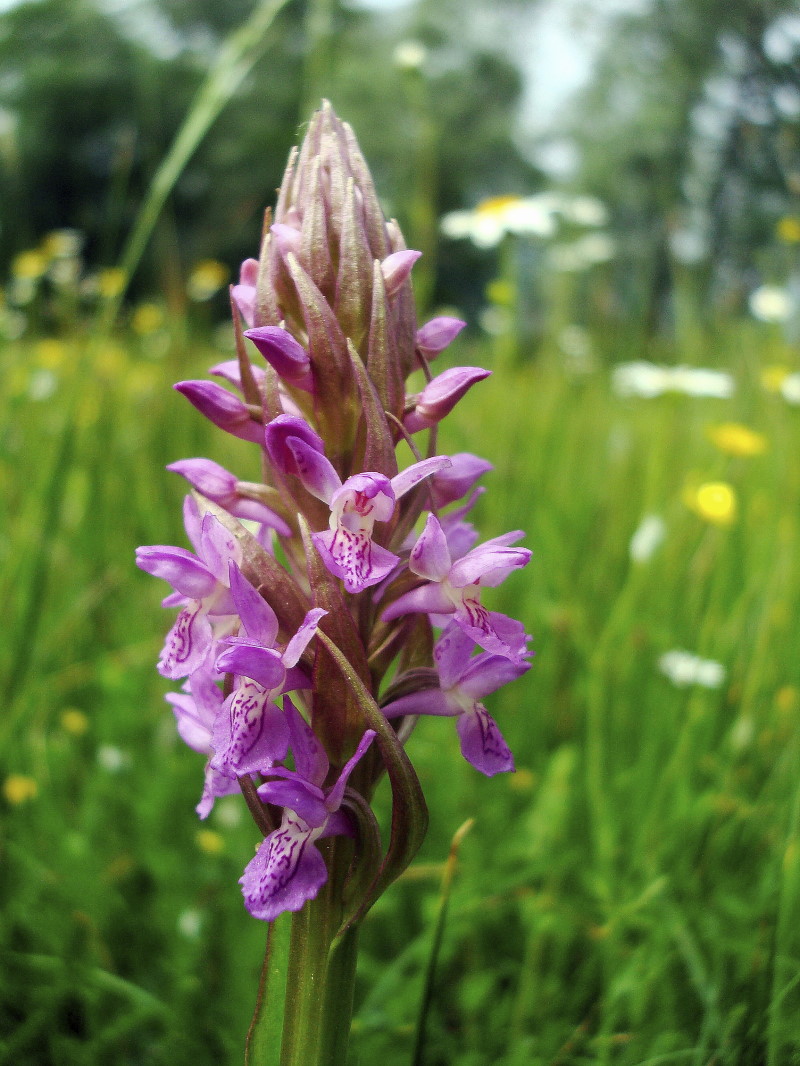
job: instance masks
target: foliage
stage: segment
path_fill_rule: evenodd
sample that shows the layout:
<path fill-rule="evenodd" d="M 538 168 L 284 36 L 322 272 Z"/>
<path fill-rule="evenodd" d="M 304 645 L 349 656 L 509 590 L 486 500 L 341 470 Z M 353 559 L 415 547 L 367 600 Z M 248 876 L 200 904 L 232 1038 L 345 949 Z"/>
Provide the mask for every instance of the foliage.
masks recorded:
<path fill-rule="evenodd" d="M 680 396 L 619 399 L 601 370 L 572 377 L 550 341 L 536 368 L 502 370 L 456 410 L 443 449 L 479 448 L 501 458 L 492 478 L 492 508 L 479 519 L 490 530 L 528 525 L 536 572 L 526 588 L 499 589 L 491 605 L 526 619 L 536 635 L 536 667 L 492 707 L 519 756 L 516 776 L 476 782 L 445 722 L 422 722 L 411 742 L 432 808 L 431 833 L 418 864 L 381 900 L 364 925 L 353 1061 L 409 1062 L 448 838 L 468 815 L 477 822 L 463 844 L 430 1007 L 425 1062 L 432 1063 L 670 1062 L 782 1063 L 797 1054 L 798 856 L 796 719 L 800 686 L 793 646 L 798 597 L 796 411 L 760 386 L 760 366 L 787 362 L 790 352 L 762 325 L 730 321 L 719 335 L 690 338 L 708 361 L 730 364 L 738 386 L 732 401 Z M 135 543 L 181 539 L 178 503 L 184 489 L 161 466 L 183 454 L 205 454 L 238 470 L 249 450 L 209 434 L 166 384 L 204 369 L 213 354 L 177 334 L 161 359 L 150 342 L 127 334 L 92 348 L 84 339 L 7 345 L 2 356 L 9 406 L 2 439 L 3 591 L 8 621 L 1 661 L 9 695 L 3 720 L 0 850 L 0 1062 L 37 1066 L 53 1062 L 235 1062 L 252 1006 L 264 930 L 245 915 L 235 878 L 257 840 L 222 801 L 205 834 L 195 826 L 196 760 L 176 742 L 162 684 L 152 672 L 164 625 L 156 589 L 131 566 Z M 722 662 L 728 675 L 722 689 L 676 688 L 657 669 L 658 656 L 676 646 Z M 738 519 L 729 529 L 706 525 L 682 500 L 690 475 L 731 484 L 739 499 Z M 770 449 L 752 457 L 725 457 L 706 435 L 707 426 L 741 420 L 764 434 Z M 663 516 L 668 536 L 649 562 L 631 563 L 627 541 L 646 512 Z M 34 781 L 39 794 L 22 798 L 7 783 L 13 773 Z"/>

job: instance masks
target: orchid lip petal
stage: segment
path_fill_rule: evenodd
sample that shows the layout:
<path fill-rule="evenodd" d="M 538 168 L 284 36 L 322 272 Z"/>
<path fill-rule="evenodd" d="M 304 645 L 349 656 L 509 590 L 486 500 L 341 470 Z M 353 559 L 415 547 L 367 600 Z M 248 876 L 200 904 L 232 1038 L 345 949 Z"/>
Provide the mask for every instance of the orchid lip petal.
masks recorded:
<path fill-rule="evenodd" d="M 326 863 L 313 843 L 320 831 L 311 829 L 299 818 L 285 811 L 282 826 L 265 838 L 256 855 L 247 866 L 240 881 L 246 905 L 252 916 L 271 922 L 283 912 L 300 910 L 306 902 L 315 898 L 328 876 Z"/>
<path fill-rule="evenodd" d="M 497 724 L 482 705 L 478 704 L 471 711 L 467 711 L 458 717 L 457 727 L 461 743 L 462 754 L 474 767 L 487 776 L 492 776 L 501 772 L 511 772 L 515 769 L 513 756 L 507 745 Z"/>

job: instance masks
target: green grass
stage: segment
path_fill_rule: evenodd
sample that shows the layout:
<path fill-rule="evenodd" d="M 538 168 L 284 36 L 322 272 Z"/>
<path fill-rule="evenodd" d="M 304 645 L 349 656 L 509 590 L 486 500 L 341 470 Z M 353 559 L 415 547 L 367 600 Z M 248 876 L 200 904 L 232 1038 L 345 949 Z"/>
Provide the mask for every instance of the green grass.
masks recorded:
<path fill-rule="evenodd" d="M 517 757 L 518 774 L 485 780 L 461 760 L 452 722 L 423 720 L 408 745 L 431 806 L 431 830 L 417 863 L 378 903 L 363 926 L 352 1064 L 409 1065 L 451 834 L 470 816 L 477 820 L 461 847 L 428 1020 L 424 1066 L 783 1064 L 800 1060 L 800 802 L 796 719 L 800 705 L 797 635 L 800 413 L 759 385 L 759 367 L 789 356 L 746 324 L 731 323 L 712 341 L 693 340 L 705 363 L 731 366 L 739 384 L 735 399 L 618 399 L 604 370 L 571 378 L 549 350 L 531 367 L 501 370 L 465 398 L 440 432 L 443 451 L 473 450 L 496 463 L 475 516 L 484 537 L 523 527 L 534 561 L 493 594 L 489 605 L 525 619 L 538 651 L 530 673 L 489 701 Z M 0 582 L 7 619 L 0 663 L 7 685 L 0 727 L 0 782 L 18 773 L 35 779 L 39 795 L 17 805 L 0 799 L 0 1064 L 238 1063 L 254 999 L 265 929 L 245 913 L 236 881 L 256 842 L 242 802 L 218 803 L 204 849 L 193 810 L 202 784 L 202 759 L 179 745 L 154 665 L 168 620 L 159 605 L 163 589 L 132 565 L 138 543 L 181 543 L 181 484 L 162 465 L 188 455 L 208 455 L 255 479 L 253 449 L 213 432 L 168 385 L 203 373 L 220 356 L 177 339 L 159 362 L 125 339 L 97 352 L 75 339 L 56 352 L 20 342 L 1 353 L 6 415 L 0 435 Z M 658 657 L 676 647 L 723 663 L 727 682 L 718 690 L 675 688 L 657 669 Z M 728 481 L 738 494 L 738 518 L 730 528 L 709 527 L 681 498 L 690 478 Z M 743 421 L 769 437 L 767 455 L 726 459 L 705 437 L 708 424 Z M 631 564 L 627 545 L 643 514 L 654 512 L 668 524 L 665 542 L 647 563 Z M 31 399 L 31 380 L 45 369 L 57 386 L 49 399 Z M 88 718 L 83 736 L 64 728 L 68 708 Z M 487 360 L 459 343 L 461 363 Z"/>

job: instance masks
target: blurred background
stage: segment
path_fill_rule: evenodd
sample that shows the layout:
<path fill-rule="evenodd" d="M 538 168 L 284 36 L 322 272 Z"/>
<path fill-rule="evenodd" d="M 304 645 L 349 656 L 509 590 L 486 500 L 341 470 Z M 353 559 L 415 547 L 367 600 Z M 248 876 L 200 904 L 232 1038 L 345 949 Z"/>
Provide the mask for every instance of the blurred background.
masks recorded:
<path fill-rule="evenodd" d="M 794 0 L 233 0 L 0 0 L 0 582 L 7 619 L 0 655 L 5 691 L 0 738 L 0 1063 L 238 1063 L 252 1009 L 265 929 L 245 914 L 236 881 L 255 844 L 242 804 L 219 802 L 209 823 L 194 822 L 203 760 L 178 744 L 155 663 L 168 622 L 155 583 L 132 565 L 137 544 L 182 543 L 181 486 L 163 464 L 203 454 L 252 479 L 252 456 L 234 440 L 222 441 L 169 387 L 232 355 L 227 288 L 257 249 L 265 206 L 273 203 L 289 150 L 323 96 L 355 129 L 386 209 L 423 256 L 413 271 L 421 322 L 438 312 L 463 316 L 469 327 L 441 360 L 494 369 L 442 426 L 443 451 L 475 450 L 495 463 L 475 513 L 484 538 L 523 527 L 535 558 L 489 604 L 524 620 L 538 648 L 532 671 L 490 705 L 517 756 L 518 773 L 486 781 L 460 761 L 454 732 L 425 721 L 409 743 L 431 807 L 431 831 L 419 860 L 366 920 L 351 1062 L 445 1066 L 612 1063 L 781 1066 L 800 1057 L 800 743 L 798 507 L 800 496 L 800 10 Z M 462 844 L 439 961 L 429 964 L 449 839 L 468 816 L 477 822 Z"/>

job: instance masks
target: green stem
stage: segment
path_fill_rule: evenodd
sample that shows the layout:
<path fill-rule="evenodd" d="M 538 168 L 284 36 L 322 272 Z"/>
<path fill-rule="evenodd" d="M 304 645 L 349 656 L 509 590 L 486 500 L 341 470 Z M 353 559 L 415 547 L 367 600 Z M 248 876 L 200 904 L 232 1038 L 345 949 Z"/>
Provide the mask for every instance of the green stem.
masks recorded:
<path fill-rule="evenodd" d="M 308 903 L 293 916 L 286 914 L 277 919 L 270 931 L 256 1010 L 247 1040 L 246 1066 L 341 1066 L 345 1063 L 352 1013 L 356 963 L 357 931 L 352 927 L 341 937 L 336 937 L 342 918 L 343 887 L 352 856 L 352 843 L 346 838 L 337 837 L 317 844 L 327 861 L 329 877 L 316 899 Z"/>

